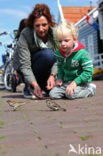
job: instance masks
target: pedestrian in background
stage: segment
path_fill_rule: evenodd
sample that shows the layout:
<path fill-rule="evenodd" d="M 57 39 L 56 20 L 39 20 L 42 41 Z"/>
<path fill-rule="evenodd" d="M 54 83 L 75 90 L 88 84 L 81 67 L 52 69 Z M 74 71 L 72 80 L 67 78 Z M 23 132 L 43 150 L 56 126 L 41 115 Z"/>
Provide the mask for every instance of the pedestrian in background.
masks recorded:
<path fill-rule="evenodd" d="M 18 29 L 15 35 L 15 39 L 17 39 L 18 40 L 20 36 L 21 32 L 26 26 L 26 21 L 27 21 L 25 17 L 24 19 L 23 19 L 20 21 Z"/>

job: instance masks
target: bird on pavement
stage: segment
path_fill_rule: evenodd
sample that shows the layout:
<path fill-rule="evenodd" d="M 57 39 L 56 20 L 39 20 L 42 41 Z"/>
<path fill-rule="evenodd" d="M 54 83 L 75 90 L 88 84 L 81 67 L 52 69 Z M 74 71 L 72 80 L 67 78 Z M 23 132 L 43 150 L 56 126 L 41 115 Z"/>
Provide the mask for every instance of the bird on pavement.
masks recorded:
<path fill-rule="evenodd" d="M 47 108 L 48 106 L 51 110 L 56 111 L 67 111 L 65 110 L 67 109 L 63 108 L 55 102 L 53 100 L 47 99 L 46 102 Z"/>
<path fill-rule="evenodd" d="M 7 99 L 7 104 L 8 102 L 9 106 L 13 107 L 13 111 L 16 111 L 18 107 L 19 107 L 25 104 L 25 102 L 20 101 L 8 100 Z"/>

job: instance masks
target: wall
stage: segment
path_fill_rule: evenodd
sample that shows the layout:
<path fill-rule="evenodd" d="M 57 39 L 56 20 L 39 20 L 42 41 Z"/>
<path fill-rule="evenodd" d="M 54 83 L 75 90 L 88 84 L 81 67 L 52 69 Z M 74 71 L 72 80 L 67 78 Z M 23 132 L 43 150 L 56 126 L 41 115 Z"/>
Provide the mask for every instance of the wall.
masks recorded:
<path fill-rule="evenodd" d="M 89 54 L 90 52 L 92 59 L 95 54 L 98 54 L 98 38 L 97 31 L 91 26 L 87 24 L 84 25 L 86 26 L 81 27 L 79 30 L 78 38 L 81 43 L 85 45 L 85 47 L 89 52 Z"/>

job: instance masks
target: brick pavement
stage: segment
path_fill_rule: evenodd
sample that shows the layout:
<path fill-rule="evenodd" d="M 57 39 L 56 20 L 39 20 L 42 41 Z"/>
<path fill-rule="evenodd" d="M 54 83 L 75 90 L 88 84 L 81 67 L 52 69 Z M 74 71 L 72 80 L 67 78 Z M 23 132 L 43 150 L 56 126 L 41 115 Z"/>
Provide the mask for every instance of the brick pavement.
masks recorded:
<path fill-rule="evenodd" d="M 97 92 L 95 96 L 90 98 L 81 99 L 75 100 L 54 100 L 68 111 L 64 112 L 60 111 L 55 112 L 48 109 L 46 105 L 44 100 L 34 100 L 24 99 L 21 92 L 21 88 L 22 87 L 18 88 L 18 93 L 12 93 L 5 90 L 0 91 L 0 156 L 72 156 L 77 155 L 72 152 L 68 154 L 70 148 L 70 144 L 74 146 L 77 151 L 79 146 L 84 147 L 84 150 L 88 149 L 90 147 L 95 147 L 95 153 L 98 147 L 100 147 L 103 153 L 103 99 L 102 101 L 103 93 L 103 81 L 94 81 L 97 86 Z M 25 101 L 26 104 L 20 107 L 17 111 L 13 111 L 7 103 L 7 99 L 13 99 L 21 101 Z M 86 151 L 82 151 L 87 155 Z"/>

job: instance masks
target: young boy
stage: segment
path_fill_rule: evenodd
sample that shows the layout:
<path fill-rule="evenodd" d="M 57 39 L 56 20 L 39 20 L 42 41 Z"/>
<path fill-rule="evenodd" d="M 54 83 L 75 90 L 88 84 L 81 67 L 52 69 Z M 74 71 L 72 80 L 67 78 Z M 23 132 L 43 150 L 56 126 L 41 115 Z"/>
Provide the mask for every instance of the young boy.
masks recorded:
<path fill-rule="evenodd" d="M 58 42 L 59 48 L 59 50 L 55 52 L 55 53 L 57 60 L 57 79 L 55 83 L 55 87 L 51 89 L 50 94 L 50 98 L 54 99 L 56 98 L 57 99 L 65 97 L 69 99 L 83 98 L 92 96 L 95 94 L 96 90 L 96 85 L 89 82 L 93 81 L 92 80 L 93 70 L 93 66 L 91 58 L 87 50 L 83 49 L 86 48 L 81 44 L 78 42 L 77 37 L 77 31 L 74 25 L 66 21 L 56 26 L 54 30 L 54 35 L 55 35 Z M 50 89 L 50 86 L 47 86 L 48 89 Z M 56 80 L 54 79 L 52 79 L 52 81 Z M 53 85 L 54 82 L 52 82 Z"/>

